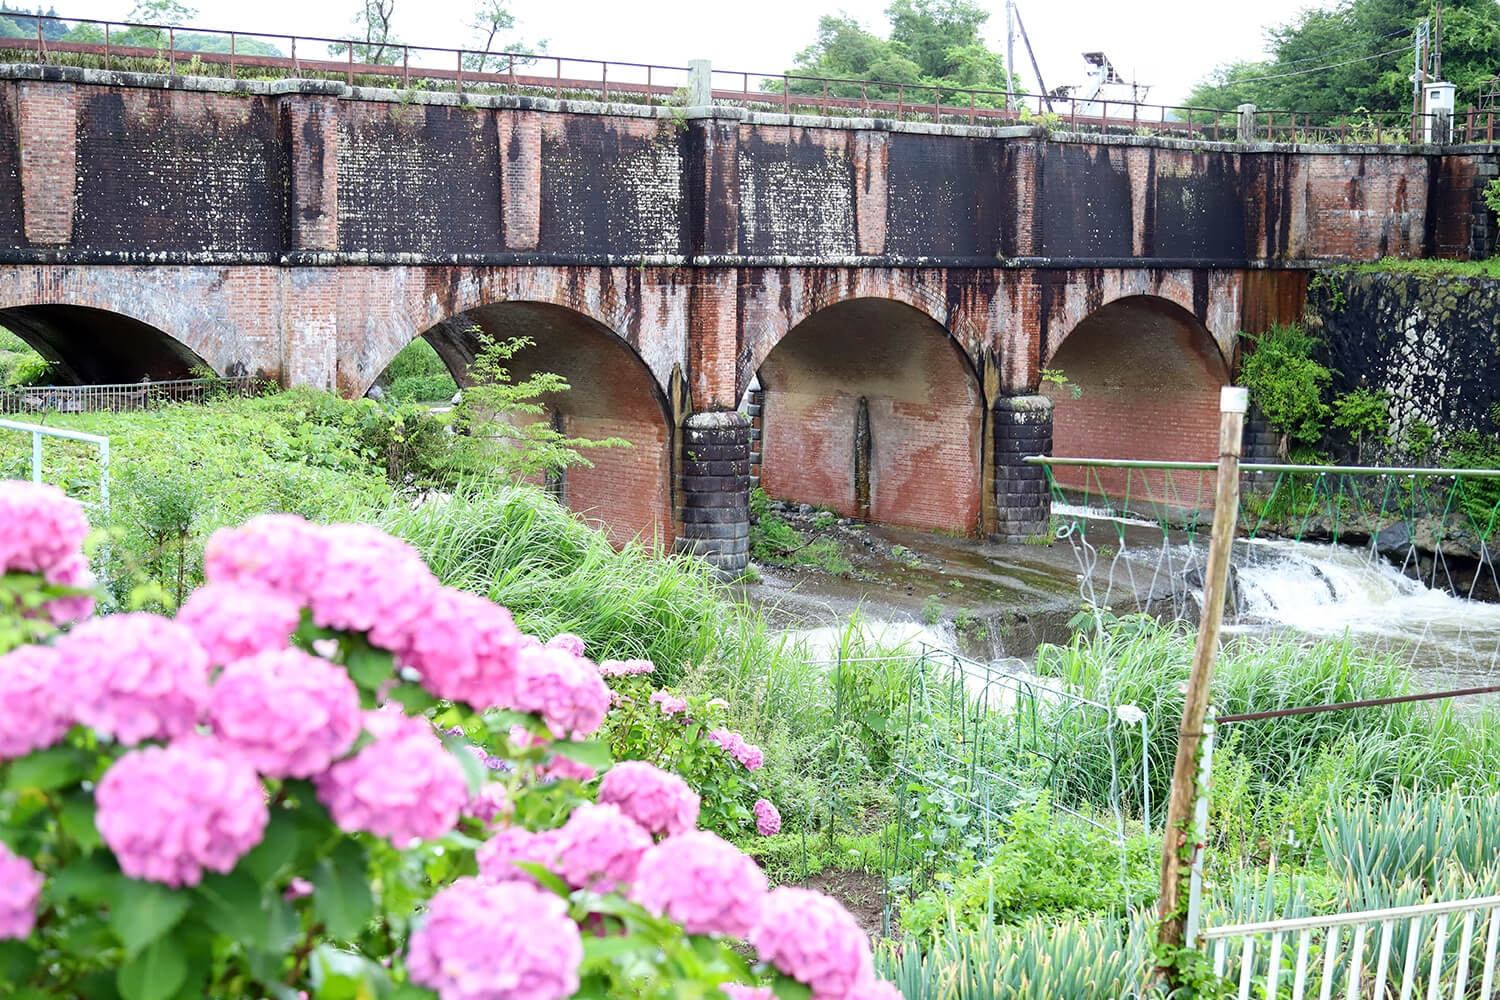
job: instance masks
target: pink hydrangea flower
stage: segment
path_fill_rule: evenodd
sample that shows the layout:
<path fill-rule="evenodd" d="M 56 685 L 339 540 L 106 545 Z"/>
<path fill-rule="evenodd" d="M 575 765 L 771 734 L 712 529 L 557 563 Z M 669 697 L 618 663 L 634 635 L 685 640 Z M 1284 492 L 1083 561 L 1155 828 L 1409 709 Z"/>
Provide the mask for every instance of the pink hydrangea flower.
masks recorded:
<path fill-rule="evenodd" d="M 85 557 L 80 553 L 74 553 L 53 566 L 46 572 L 46 579 L 52 585 L 77 590 L 87 590 L 95 587 L 96 581 Z M 42 607 L 51 622 L 60 627 L 84 620 L 93 614 L 97 600 L 90 594 L 82 593 L 73 595 L 52 598 L 44 603 Z"/>
<path fill-rule="evenodd" d="M 453 829 L 469 796 L 461 764 L 445 749 L 425 719 L 406 717 L 397 707 L 364 713 L 363 726 L 375 739 L 353 756 L 338 762 L 314 779 L 318 797 L 339 827 L 347 832 L 363 831 L 387 838 L 398 848 L 406 848 L 420 840 L 437 838 Z"/>
<path fill-rule="evenodd" d="M 362 715 L 358 690 L 343 669 L 294 648 L 266 652 L 230 663 L 217 677 L 210 694 L 207 717 L 219 739 L 245 756 L 262 775 L 278 778 L 310 778 L 324 771 L 353 745 L 361 731 Z"/>
<path fill-rule="evenodd" d="M 746 742 L 742 742 L 736 758 L 748 771 L 755 771 L 762 768 L 764 761 L 763 750 L 757 745 Z"/>
<path fill-rule="evenodd" d="M 320 527 L 292 514 L 268 514 L 252 518 L 239 527 L 222 529 L 212 534 L 205 548 L 204 575 L 208 583 L 238 583 L 259 586 L 289 598 L 300 606 L 306 605 L 315 582 L 322 573 L 326 544 Z"/>
<path fill-rule="evenodd" d="M 904 1000 L 903 994 L 890 982 L 876 978 L 873 975 L 860 983 L 846 996 L 846 1000 Z"/>
<path fill-rule="evenodd" d="M 546 648 L 559 649 L 566 651 L 577 657 L 583 657 L 585 650 L 585 643 L 582 638 L 574 634 L 565 632 L 555 635 L 545 643 Z"/>
<path fill-rule="evenodd" d="M 215 665 L 224 665 L 265 651 L 286 649 L 300 619 L 300 608 L 292 599 L 252 584 L 210 583 L 188 596 L 175 620 L 191 629 Z"/>
<path fill-rule="evenodd" d="M 847 998 L 858 985 L 873 978 L 873 962 L 868 938 L 845 908 L 826 895 L 799 888 L 781 887 L 765 895 L 759 921 L 748 937 L 762 960 L 770 962 L 782 972 L 810 987 L 814 996 L 831 1000 Z"/>
<path fill-rule="evenodd" d="M 599 783 L 598 803 L 617 805 L 624 814 L 653 834 L 677 835 L 692 830 L 698 819 L 700 798 L 681 777 L 662 770 L 646 762 L 629 760 L 617 764 L 606 773 Z"/>
<path fill-rule="evenodd" d="M 576 808 L 564 826 L 557 831 L 558 873 L 570 886 L 608 893 L 634 881 L 643 854 L 653 846 L 650 835 L 613 805 L 586 805 Z"/>
<path fill-rule="evenodd" d="M 767 799 L 762 798 L 757 800 L 753 807 L 758 833 L 763 836 L 771 836 L 779 833 L 781 826 L 781 816 L 776 806 Z"/>
<path fill-rule="evenodd" d="M 312 883 L 302 877 L 293 877 L 283 893 L 283 899 L 294 900 L 309 896 L 315 891 Z"/>
<path fill-rule="evenodd" d="M 510 815 L 514 809 L 505 786 L 497 782 L 491 781 L 485 783 L 476 794 L 471 795 L 463 810 L 463 815 L 477 819 L 483 823 L 491 823 L 501 817 Z"/>
<path fill-rule="evenodd" d="M 727 842 L 707 831 L 694 831 L 662 840 L 642 856 L 632 897 L 651 912 L 671 918 L 691 934 L 725 934 L 743 938 L 756 926 L 767 885 L 766 878 L 754 861 Z"/>
<path fill-rule="evenodd" d="M 533 766 L 538 779 L 547 780 L 567 780 L 590 781 L 598 774 L 596 769 L 555 752 L 547 762 Z M 523 726 L 514 726 L 509 733 L 509 740 L 514 747 L 522 749 L 540 745 L 551 745 L 551 741 L 531 733 Z"/>
<path fill-rule="evenodd" d="M 561 1000 L 577 992 L 583 949 L 579 927 L 568 917 L 566 900 L 520 883 L 492 884 L 465 877 L 432 897 L 424 923 L 410 935 L 406 963 L 411 982 L 435 990 L 441 1000 Z"/>
<path fill-rule="evenodd" d="M 672 695 L 665 691 L 656 691 L 649 699 L 650 703 L 658 706 L 663 715 L 672 715 L 685 712 L 688 706 L 686 699 Z"/>
<path fill-rule="evenodd" d="M 600 674 L 605 677 L 613 677 L 637 675 L 650 673 L 654 671 L 654 665 L 649 659 L 633 659 L 624 661 L 616 660 L 604 660 L 598 666 Z"/>
<path fill-rule="evenodd" d="M 717 728 L 706 733 L 706 739 L 722 748 L 732 757 L 736 758 L 744 742 L 742 735 L 725 728 Z"/>
<path fill-rule="evenodd" d="M 6 844 L 0 842 L 0 940 L 28 938 L 34 927 L 37 907 L 45 877 L 36 871 L 27 859 L 14 854 Z"/>
<path fill-rule="evenodd" d="M 480 876 L 483 880 L 496 883 L 517 881 L 537 885 L 537 881 L 531 873 L 517 866 L 515 861 L 542 865 L 550 870 L 556 866 L 558 858 L 557 831 L 535 832 L 519 827 L 508 827 L 494 832 L 476 851 L 476 860 Z"/>
<path fill-rule="evenodd" d="M 722 748 L 732 757 L 749 771 L 759 770 L 763 765 L 764 757 L 761 748 L 744 740 L 743 735 L 724 728 L 719 728 L 710 731 L 707 735 L 708 739 Z"/>
<path fill-rule="evenodd" d="M 45 574 L 79 550 L 90 529 L 81 505 L 53 486 L 18 480 L 0 481 L 0 574 L 13 571 L 36 574 Z"/>
<path fill-rule="evenodd" d="M 438 588 L 422 617 L 411 625 L 397 654 L 399 665 L 419 671 L 423 687 L 438 698 L 465 702 L 477 710 L 513 707 L 515 699 L 516 667 L 520 635 L 508 611 L 481 597 L 451 588 Z"/>
<path fill-rule="evenodd" d="M 525 648 L 520 651 L 516 675 L 515 707 L 521 711 L 539 714 L 553 734 L 560 737 L 573 734 L 587 735 L 597 730 L 603 722 L 609 708 L 610 692 L 592 664 L 564 650 L 543 648 Z"/>
<path fill-rule="evenodd" d="M 768 986 L 752 986 L 735 983 L 723 983 L 720 988 L 731 1000 L 775 1000 L 774 990 Z"/>
<path fill-rule="evenodd" d="M 177 886 L 198 884 L 205 869 L 225 874 L 262 839 L 269 817 L 263 788 L 250 763 L 211 739 L 194 736 L 163 747 L 154 746 L 132 751 L 119 758 L 102 777 L 96 790 L 96 826 L 127 876 Z"/>
<path fill-rule="evenodd" d="M 0 760 L 12 759 L 55 745 L 73 724 L 66 709 L 72 700 L 61 666 L 60 656 L 51 648 L 27 645 L 0 656 Z"/>
<path fill-rule="evenodd" d="M 170 739 L 190 732 L 197 724 L 208 699 L 210 659 L 187 627 L 162 617 L 140 612 L 92 619 L 76 627 L 56 645 L 73 698 L 76 720 L 129 746 L 147 739 Z"/>
<path fill-rule="evenodd" d="M 371 526 L 356 524 L 333 524 L 320 530 L 326 548 L 321 572 L 313 583 L 309 599 L 313 622 L 320 627 L 365 634 L 372 645 L 395 652 L 404 646 L 408 630 L 426 615 L 440 586 L 415 548 Z"/>

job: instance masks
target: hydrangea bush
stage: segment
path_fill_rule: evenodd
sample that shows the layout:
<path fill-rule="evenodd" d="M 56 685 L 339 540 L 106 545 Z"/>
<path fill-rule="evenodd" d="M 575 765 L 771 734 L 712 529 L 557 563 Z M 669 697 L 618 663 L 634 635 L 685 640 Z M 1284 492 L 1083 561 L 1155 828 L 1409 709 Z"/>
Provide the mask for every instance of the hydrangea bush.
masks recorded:
<path fill-rule="evenodd" d="M 729 705 L 724 700 L 683 696 L 667 690 L 651 691 L 650 678 L 639 670 L 625 670 L 611 660 L 600 667 L 614 681 L 616 709 L 608 716 L 606 734 L 612 753 L 619 758 L 645 761 L 682 776 L 702 798 L 701 826 L 725 836 L 741 836 L 754 830 L 764 835 L 780 831 L 780 816 L 773 804 L 762 798 L 754 774 L 764 766 L 764 751 L 724 725 Z"/>
<path fill-rule="evenodd" d="M 475 1000 L 559 1000 L 566 997 L 779 997 L 783 1000 L 886 1000 L 896 993 L 873 977 L 868 939 L 837 902 L 799 890 L 770 890 L 754 862 L 702 825 L 752 821 L 764 832 L 781 821 L 768 800 L 737 816 L 759 752 L 716 724 L 715 706 L 686 704 L 677 709 L 607 687 L 640 688 L 651 667 L 643 661 L 589 663 L 575 637 L 544 643 L 518 632 L 504 608 L 439 586 L 412 548 L 361 525 L 319 526 L 282 515 L 259 517 L 208 542 L 204 586 L 174 619 L 137 613 L 95 618 L 78 569 L 87 523 L 79 507 L 55 489 L 0 482 L 0 820 L 0 993 L 153 999 L 279 997 Z M 656 712 L 646 758 L 614 764 L 601 729 L 630 734 L 646 712 Z"/>

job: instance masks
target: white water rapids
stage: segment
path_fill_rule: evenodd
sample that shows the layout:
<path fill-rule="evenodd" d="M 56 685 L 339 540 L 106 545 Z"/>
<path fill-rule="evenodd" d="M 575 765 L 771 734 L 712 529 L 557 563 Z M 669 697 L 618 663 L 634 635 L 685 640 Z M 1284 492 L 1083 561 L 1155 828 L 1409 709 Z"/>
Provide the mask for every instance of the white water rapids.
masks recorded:
<path fill-rule="evenodd" d="M 1234 560 L 1238 579 L 1239 609 L 1230 626 L 1233 631 L 1254 632 L 1283 627 L 1316 637 L 1347 635 L 1363 647 L 1409 657 L 1426 683 L 1463 685 L 1491 683 L 1500 678 L 1500 605 L 1460 598 L 1402 574 L 1395 565 L 1367 550 L 1337 545 L 1260 540 L 1236 543 Z"/>

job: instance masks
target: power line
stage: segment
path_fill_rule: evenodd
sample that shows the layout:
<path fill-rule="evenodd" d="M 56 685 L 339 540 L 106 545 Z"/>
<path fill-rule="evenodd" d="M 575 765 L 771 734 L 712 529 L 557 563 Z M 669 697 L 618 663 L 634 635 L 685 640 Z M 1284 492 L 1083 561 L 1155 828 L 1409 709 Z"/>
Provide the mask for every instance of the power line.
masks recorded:
<path fill-rule="evenodd" d="M 1293 66 L 1312 61 L 1320 60 L 1338 53 L 1395 37 L 1410 35 L 1414 29 L 1410 28 L 1400 28 L 1385 34 L 1340 46 L 1319 54 L 1281 63 L 1282 66 Z"/>
<path fill-rule="evenodd" d="M 1274 80 L 1305 75 L 1325 70 L 1343 67 L 1386 57 L 1392 55 L 1407 52 L 1407 47 L 1403 46 L 1372 55 L 1287 73 L 1276 74 L 1245 78 L 1235 78 L 1224 81 L 1223 87 L 1236 84 Z"/>

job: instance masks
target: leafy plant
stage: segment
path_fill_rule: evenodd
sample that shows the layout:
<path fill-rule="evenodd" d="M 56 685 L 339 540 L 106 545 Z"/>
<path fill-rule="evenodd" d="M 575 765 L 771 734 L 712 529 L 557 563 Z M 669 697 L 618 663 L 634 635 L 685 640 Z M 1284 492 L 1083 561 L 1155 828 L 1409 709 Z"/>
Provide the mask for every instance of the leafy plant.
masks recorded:
<path fill-rule="evenodd" d="M 1313 448 L 1320 443 L 1329 411 L 1323 397 L 1332 381 L 1332 373 L 1312 357 L 1320 342 L 1297 324 L 1275 325 L 1261 336 L 1246 335 L 1255 348 L 1241 365 L 1241 377 L 1255 403 L 1266 416 L 1271 425 L 1296 444 Z"/>
<path fill-rule="evenodd" d="M 1355 462 L 1363 465 L 1366 441 L 1381 445 L 1389 445 L 1391 441 L 1388 431 L 1389 421 L 1389 397 L 1387 393 L 1360 388 L 1340 395 L 1334 399 L 1331 409 L 1333 427 L 1350 432 L 1355 436 Z"/>

